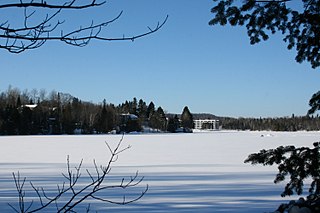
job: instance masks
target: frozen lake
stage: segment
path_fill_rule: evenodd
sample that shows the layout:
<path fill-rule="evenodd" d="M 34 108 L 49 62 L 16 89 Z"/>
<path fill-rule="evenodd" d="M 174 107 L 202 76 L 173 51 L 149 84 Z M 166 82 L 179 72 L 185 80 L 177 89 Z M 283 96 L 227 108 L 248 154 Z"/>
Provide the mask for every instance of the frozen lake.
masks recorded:
<path fill-rule="evenodd" d="M 161 134 L 139 135 L 125 135 L 122 147 L 132 145 L 130 149 L 120 154 L 118 161 L 114 163 L 110 176 L 110 181 L 120 182 L 123 177 L 134 175 L 138 170 L 140 176 L 144 176 L 144 181 L 132 191 L 127 191 L 129 195 L 141 192 L 149 184 L 149 189 L 147 193 L 140 201 L 124 206 L 101 203 L 92 203 L 92 211 L 104 212 L 108 210 L 115 212 L 230 212 L 245 213 L 272 212 L 279 204 L 295 197 L 287 198 L 280 197 L 283 188 L 283 184 L 273 185 L 273 180 L 277 171 L 275 167 L 254 166 L 242 163 L 248 155 L 263 149 L 274 148 L 281 145 L 312 146 L 313 142 L 319 141 L 320 132 L 279 132 L 219 131 L 217 132 L 205 132 L 189 134 Z M 92 169 L 94 158 L 99 166 L 108 161 L 110 154 L 105 144 L 106 141 L 112 146 L 116 145 L 122 136 L 117 135 L 87 135 L 85 136 L 20 136 L 0 137 L 0 206 L 1 212 L 13 212 L 7 203 L 17 206 L 17 194 L 11 172 L 18 172 L 29 181 L 38 186 L 44 186 L 45 190 L 49 192 L 56 189 L 56 185 L 62 183 L 63 179 L 61 173 L 66 171 L 66 159 L 69 154 L 71 164 L 75 165 L 83 159 L 83 179 L 86 175 L 85 169 Z M 32 192 L 27 191 L 25 197 L 32 196 Z M 78 212 L 84 212 L 83 208 Z"/>

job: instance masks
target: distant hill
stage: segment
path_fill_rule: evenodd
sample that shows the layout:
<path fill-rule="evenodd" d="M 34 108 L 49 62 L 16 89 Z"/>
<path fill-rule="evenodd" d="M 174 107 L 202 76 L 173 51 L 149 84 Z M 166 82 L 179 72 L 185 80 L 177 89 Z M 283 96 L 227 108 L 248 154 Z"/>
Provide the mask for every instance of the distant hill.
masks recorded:
<path fill-rule="evenodd" d="M 293 115 L 290 117 L 262 118 L 245 118 L 241 117 L 237 118 L 231 117 L 217 116 L 210 113 L 193 113 L 193 120 L 204 119 L 214 119 L 219 120 L 219 124 L 223 129 L 238 130 L 249 130 L 258 131 L 262 130 L 283 131 L 300 131 L 304 130 L 311 131 L 320 131 L 320 116 L 295 116 Z M 176 114 L 168 113 L 166 117 L 174 117 Z M 180 114 L 176 115 L 180 118 Z"/>
<path fill-rule="evenodd" d="M 208 113 L 192 113 L 193 117 L 193 119 L 197 120 L 200 119 L 219 119 L 219 117 L 215 115 Z M 181 114 L 166 113 L 168 114 L 165 115 L 168 117 L 174 117 L 176 114 L 180 119 Z"/>
<path fill-rule="evenodd" d="M 208 113 L 195 113 L 194 115 L 193 113 L 193 118 L 196 119 L 219 119 L 219 117 L 215 115 Z"/>

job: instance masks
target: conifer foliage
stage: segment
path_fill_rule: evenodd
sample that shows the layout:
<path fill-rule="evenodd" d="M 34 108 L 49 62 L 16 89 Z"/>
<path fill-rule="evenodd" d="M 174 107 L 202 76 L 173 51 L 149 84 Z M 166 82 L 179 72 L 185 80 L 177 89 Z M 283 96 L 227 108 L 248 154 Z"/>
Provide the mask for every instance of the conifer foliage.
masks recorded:
<path fill-rule="evenodd" d="M 175 133 L 180 126 L 180 121 L 177 115 L 173 116 L 175 117 L 170 117 L 168 121 L 167 131 L 173 133 Z"/>
<path fill-rule="evenodd" d="M 265 166 L 278 165 L 278 173 L 273 183 L 279 183 L 286 180 L 289 175 L 288 181 L 281 195 L 282 197 L 289 196 L 294 194 L 301 195 L 303 191 L 304 184 L 308 178 L 312 179 L 309 189 L 309 194 L 306 199 L 300 198 L 298 202 L 293 201 L 288 204 L 284 204 L 280 205 L 277 211 L 282 213 L 285 212 L 320 212 L 320 142 L 313 143 L 313 148 L 305 147 L 285 146 L 280 146 L 276 149 L 262 150 L 258 153 L 250 154 L 244 163 L 261 164 Z M 289 209 L 296 209 L 300 211 L 294 211 Z"/>
<path fill-rule="evenodd" d="M 108 133 L 114 131 L 119 132 L 126 132 L 141 131 L 143 126 L 148 126 L 162 131 L 166 131 L 167 125 L 166 115 L 160 106 L 156 108 L 153 102 L 148 105 L 141 98 L 139 101 L 135 98 L 131 101 L 127 101 L 117 106 L 104 100 L 102 103 L 96 104 L 89 102 L 82 101 L 69 94 L 53 91 L 47 95 L 43 90 L 39 91 L 35 89 L 31 92 L 26 91 L 22 92 L 17 88 L 9 87 L 7 91 L 0 93 L 0 135 L 15 135 L 46 134 L 76 134 L 81 133 L 85 134 L 100 133 Z"/>
<path fill-rule="evenodd" d="M 270 34 L 274 34 L 278 32 L 282 33 L 284 42 L 287 42 L 287 49 L 296 49 L 296 56 L 295 58 L 298 63 L 307 62 L 314 68 L 320 67 L 320 0 L 303 0 L 299 1 L 283 0 L 248 0 L 241 2 L 233 0 L 215 0 L 216 4 L 211 10 L 214 16 L 210 21 L 208 25 L 218 25 L 245 26 L 252 45 L 269 39 Z M 303 187 L 304 181 L 309 177 L 313 179 L 309 191 L 310 195 L 306 199 L 302 198 L 297 202 L 281 205 L 276 212 L 287 212 L 291 213 L 296 212 L 320 212 L 320 183 L 319 178 L 320 166 L 319 143 L 313 143 L 314 148 L 289 146 L 285 147 L 281 146 L 275 149 L 266 150 L 262 150 L 258 153 L 252 154 L 244 161 L 254 164 L 270 165 L 277 164 L 279 172 L 276 177 L 275 184 L 285 180 L 286 176 L 290 176 L 290 180 L 285 187 L 282 196 L 291 195 L 295 192 L 299 195 L 303 192 Z M 309 103 L 311 108 L 308 113 L 311 114 L 320 109 L 320 92 L 313 95 Z M 261 119 L 254 124 L 263 125 L 263 120 Z M 295 125 L 288 125 L 293 127 L 297 130 Z M 286 124 L 281 127 L 288 127 Z M 304 120 L 310 117 L 305 117 Z M 248 128 L 244 125 L 243 128 Z"/>
<path fill-rule="evenodd" d="M 192 129 L 194 124 L 193 120 L 193 116 L 190 112 L 189 108 L 186 106 L 185 106 L 182 113 L 181 118 L 181 126 L 184 128 L 188 129 Z"/>
<path fill-rule="evenodd" d="M 295 194 L 301 195 L 303 191 L 304 182 L 308 177 L 312 178 L 311 184 L 309 188 L 309 193 L 319 195 L 320 193 L 320 152 L 319 154 L 320 142 L 313 143 L 313 148 L 306 147 L 302 147 L 298 148 L 294 146 L 280 146 L 276 149 L 262 150 L 258 153 L 250 154 L 244 163 L 250 163 L 254 165 L 259 164 L 270 166 L 276 164 L 278 165 L 278 173 L 275 178 L 274 183 L 285 181 L 286 177 L 290 175 L 289 181 L 286 185 L 284 190 L 281 196 L 289 196 Z"/>
<path fill-rule="evenodd" d="M 295 48 L 297 53 L 295 58 L 297 62 L 301 63 L 305 61 L 309 62 L 313 68 L 320 67 L 320 44 L 319 40 L 320 28 L 319 0 L 303 0 L 299 1 L 281 0 L 264 1 L 256 0 L 251 0 L 243 1 L 243 3 L 233 0 L 213 0 L 218 3 L 213 7 L 211 11 L 215 16 L 210 20 L 209 25 L 214 25 L 218 24 L 223 25 L 229 24 L 232 26 L 245 26 L 247 30 L 247 33 L 250 38 L 250 43 L 255 44 L 269 39 L 269 35 L 280 31 L 283 35 L 283 40 L 288 43 L 287 48 L 291 49 Z"/>

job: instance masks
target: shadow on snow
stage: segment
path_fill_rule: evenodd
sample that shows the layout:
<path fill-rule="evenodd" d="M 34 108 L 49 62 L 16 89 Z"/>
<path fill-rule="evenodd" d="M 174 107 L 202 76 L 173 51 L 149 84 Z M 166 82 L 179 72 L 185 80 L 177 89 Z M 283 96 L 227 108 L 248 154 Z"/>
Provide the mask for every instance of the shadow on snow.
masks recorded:
<path fill-rule="evenodd" d="M 274 185 L 273 182 L 274 174 L 263 172 L 256 173 L 222 172 L 215 172 L 197 173 L 185 171 L 183 172 L 165 172 L 161 166 L 155 166 L 151 169 L 156 172 L 149 171 L 145 173 L 141 173 L 145 178 L 141 185 L 125 191 L 117 190 L 109 191 L 103 195 L 107 198 L 121 201 L 124 192 L 128 199 L 138 195 L 144 190 L 148 183 L 149 189 L 146 195 L 140 200 L 134 203 L 128 205 L 122 206 L 89 200 L 92 211 L 104 212 L 107 210 L 114 212 L 129 212 L 133 213 L 144 212 L 206 212 L 218 212 L 257 213 L 270 212 L 275 209 L 281 203 L 286 201 L 280 197 L 282 186 Z M 37 200 L 35 194 L 29 186 L 28 181 L 32 181 L 37 186 L 43 186 L 50 196 L 57 192 L 57 184 L 61 184 L 64 180 L 62 176 L 55 176 L 65 171 L 65 165 L 57 164 L 52 165 L 42 164 L 19 165 L 11 164 L 0 164 L 1 168 L 5 169 L 1 171 L 0 182 L 0 208 L 2 213 L 13 212 L 7 203 L 17 206 L 18 199 L 13 179 L 9 170 L 17 171 L 20 166 L 21 177 L 27 177 L 26 190 L 26 198 Z M 123 177 L 127 177 L 134 174 L 128 172 L 128 167 L 120 167 L 108 176 L 107 180 L 111 183 L 119 183 Z M 83 177 L 79 184 L 83 184 L 91 180 L 83 171 Z M 78 207 L 77 212 L 83 212 L 88 203 L 83 203 Z M 46 168 L 50 173 L 43 174 L 40 170 Z"/>

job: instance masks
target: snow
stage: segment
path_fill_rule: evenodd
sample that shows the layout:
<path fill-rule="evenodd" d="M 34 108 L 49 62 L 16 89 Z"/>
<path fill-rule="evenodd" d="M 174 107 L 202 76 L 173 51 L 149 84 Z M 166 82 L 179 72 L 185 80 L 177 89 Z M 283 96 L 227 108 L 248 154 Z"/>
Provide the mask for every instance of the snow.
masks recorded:
<path fill-rule="evenodd" d="M 28 104 L 23 106 L 29 108 L 32 110 L 35 110 L 33 109 L 37 107 L 37 104 Z"/>
<path fill-rule="evenodd" d="M 149 189 L 146 195 L 137 202 L 126 206 L 98 203 L 93 203 L 92 208 L 101 212 L 108 210 L 115 212 L 231 212 L 244 213 L 271 212 L 281 203 L 297 197 L 283 198 L 279 197 L 283 189 L 283 184 L 273 184 L 273 180 L 277 171 L 275 167 L 252 166 L 243 162 L 248 155 L 263 149 L 274 148 L 281 145 L 312 146 L 313 142 L 319 141 L 320 132 L 312 132 L 221 131 L 199 132 L 191 134 L 147 134 L 125 135 L 123 140 L 122 147 L 131 146 L 131 148 L 120 154 L 118 161 L 114 163 L 111 174 L 113 181 L 132 175 L 139 170 L 139 175 L 144 176 L 144 182 L 131 193 L 140 193 L 148 183 Z M 105 141 L 114 147 L 122 137 L 118 135 L 78 135 L 72 136 L 65 135 L 61 136 L 10 136 L 0 137 L 0 206 L 1 212 L 13 212 L 6 203 L 17 204 L 17 198 L 12 173 L 19 171 L 21 175 L 36 184 L 41 185 L 53 190 L 56 185 L 62 183 L 61 173 L 66 171 L 66 157 L 70 155 L 70 162 L 75 165 L 83 159 L 83 169 L 92 168 L 94 158 L 99 166 L 108 160 L 110 155 Z M 82 174 L 85 176 L 85 169 Z"/>

